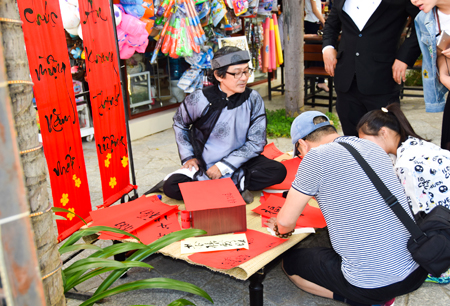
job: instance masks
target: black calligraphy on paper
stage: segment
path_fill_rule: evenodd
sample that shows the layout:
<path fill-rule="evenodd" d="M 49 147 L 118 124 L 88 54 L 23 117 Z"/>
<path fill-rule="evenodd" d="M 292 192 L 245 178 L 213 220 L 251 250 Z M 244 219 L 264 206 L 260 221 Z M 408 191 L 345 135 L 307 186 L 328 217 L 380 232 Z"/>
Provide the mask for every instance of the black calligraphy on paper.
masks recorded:
<path fill-rule="evenodd" d="M 133 225 L 128 223 L 124 221 L 120 222 L 114 225 L 114 227 L 121 230 L 128 231 L 128 232 L 134 229 L 134 226 Z"/>
<path fill-rule="evenodd" d="M 225 258 L 221 264 L 227 267 L 234 267 L 240 265 L 240 264 L 245 262 L 251 258 L 251 256 L 249 255 L 237 255 L 239 256 L 227 257 Z"/>
<path fill-rule="evenodd" d="M 39 82 L 41 79 L 41 77 L 47 75 L 55 78 L 56 80 L 59 74 L 65 75 L 66 71 L 66 64 L 63 62 L 59 63 L 54 57 L 54 56 L 50 54 L 46 57 L 39 56 L 39 59 L 45 59 L 47 67 L 46 65 L 45 67 L 41 64 L 39 64 L 39 68 L 35 70 L 36 76 Z"/>
<path fill-rule="evenodd" d="M 237 200 L 235 199 L 233 194 L 231 193 L 225 193 L 223 194 L 222 194 L 225 198 L 226 201 L 231 204 L 236 204 L 237 202 Z"/>
<path fill-rule="evenodd" d="M 145 221 L 149 220 L 155 217 L 160 215 L 161 213 L 159 211 L 157 212 L 154 211 L 150 209 L 148 210 L 141 211 L 137 217 L 139 219 L 143 219 L 141 220 Z"/>
<path fill-rule="evenodd" d="M 89 17 L 93 17 L 91 19 L 94 24 L 96 24 L 98 19 L 98 18 L 102 21 L 106 21 L 109 19 L 105 16 L 102 16 L 102 9 L 103 8 L 99 7 L 96 9 L 93 8 L 93 2 L 92 0 L 88 0 L 89 6 L 92 9 L 89 11 L 84 11 L 84 14 L 86 18 L 82 23 L 85 24 L 88 22 Z"/>
<path fill-rule="evenodd" d="M 184 247 L 188 249 L 192 249 L 193 251 L 197 250 L 206 249 L 212 250 L 216 249 L 229 248 L 242 248 L 246 246 L 246 240 L 244 239 L 236 239 L 234 240 L 225 240 L 221 241 L 216 240 L 212 240 L 205 242 L 196 241 L 192 244 L 187 242 L 184 243 Z"/>
<path fill-rule="evenodd" d="M 59 132 L 63 131 L 64 125 L 66 123 L 70 121 L 71 119 L 71 115 L 61 115 L 63 114 L 57 112 L 56 108 L 53 108 L 52 113 L 50 116 L 46 115 L 44 116 L 46 121 L 47 129 L 48 127 L 48 132 L 51 133 L 52 131 Z"/>
<path fill-rule="evenodd" d="M 103 97 L 103 91 L 101 91 L 96 95 L 92 97 L 99 104 L 98 108 L 98 112 L 99 116 L 104 116 L 105 112 L 111 110 L 112 107 L 116 107 L 119 106 L 119 99 L 121 94 L 120 91 L 120 87 L 116 85 L 114 85 L 114 94 L 110 96 Z"/>
<path fill-rule="evenodd" d="M 42 14 L 39 13 L 34 16 L 34 12 L 32 8 L 26 8 L 24 11 L 24 19 L 29 23 L 35 23 L 39 26 L 43 24 L 43 23 L 47 24 L 51 23 L 49 24 L 53 27 L 57 26 L 56 25 L 56 20 L 59 16 L 54 12 L 47 13 L 47 1 L 45 1 L 45 4 L 44 13 Z"/>
<path fill-rule="evenodd" d="M 65 166 L 61 166 L 61 161 L 57 161 L 57 165 L 53 170 L 57 176 L 63 175 L 69 173 L 69 172 L 72 168 L 73 171 L 75 160 L 77 158 L 70 156 L 71 147 L 69 147 L 69 152 L 70 153 L 66 154 L 63 164 L 65 163 Z"/>
<path fill-rule="evenodd" d="M 102 142 L 101 144 L 97 144 L 99 151 L 100 154 L 104 154 L 106 152 L 112 153 L 116 147 L 121 145 L 127 148 L 127 146 L 124 135 L 118 138 L 117 139 L 115 135 L 111 135 L 109 136 L 103 136 L 102 138 Z"/>
<path fill-rule="evenodd" d="M 87 46 L 85 46 L 86 61 L 93 64 L 101 64 L 111 62 L 109 63 L 114 63 L 114 53 L 112 52 L 102 53 L 104 52 L 97 54 L 93 54 L 93 52 L 91 49 L 90 52 Z"/>

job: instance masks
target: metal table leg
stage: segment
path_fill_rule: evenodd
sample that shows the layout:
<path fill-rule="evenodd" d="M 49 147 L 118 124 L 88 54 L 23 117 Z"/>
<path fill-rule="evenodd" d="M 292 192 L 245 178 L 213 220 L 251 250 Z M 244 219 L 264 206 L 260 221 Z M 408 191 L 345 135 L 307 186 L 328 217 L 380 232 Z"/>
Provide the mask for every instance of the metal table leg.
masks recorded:
<path fill-rule="evenodd" d="M 249 278 L 250 282 L 249 289 L 250 302 L 250 306 L 262 306 L 263 304 L 263 286 L 262 282 L 264 279 L 266 274 L 265 273 L 264 267 L 263 267 Z"/>

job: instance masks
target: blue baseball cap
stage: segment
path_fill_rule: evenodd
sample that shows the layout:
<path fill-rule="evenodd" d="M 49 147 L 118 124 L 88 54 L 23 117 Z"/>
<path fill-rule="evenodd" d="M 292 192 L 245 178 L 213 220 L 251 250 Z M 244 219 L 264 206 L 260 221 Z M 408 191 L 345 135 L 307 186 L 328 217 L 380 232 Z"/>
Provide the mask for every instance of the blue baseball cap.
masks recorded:
<path fill-rule="evenodd" d="M 331 125 L 328 117 L 324 114 L 318 111 L 308 111 L 303 113 L 296 117 L 291 126 L 291 134 L 292 142 L 294 146 L 294 157 L 296 154 L 296 150 L 295 146 L 299 139 L 301 139 L 305 137 L 317 129 L 324 126 Z M 312 123 L 315 117 L 326 117 L 327 121 L 316 124 Z"/>

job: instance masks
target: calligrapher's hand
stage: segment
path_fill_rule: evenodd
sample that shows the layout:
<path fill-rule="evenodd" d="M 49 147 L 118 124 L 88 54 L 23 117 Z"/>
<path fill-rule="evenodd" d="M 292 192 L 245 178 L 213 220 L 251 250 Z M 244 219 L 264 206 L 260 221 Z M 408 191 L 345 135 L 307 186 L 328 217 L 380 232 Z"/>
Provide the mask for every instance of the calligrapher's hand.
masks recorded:
<path fill-rule="evenodd" d="M 337 62 L 336 55 L 337 57 L 337 51 L 333 48 L 328 48 L 323 51 L 323 57 L 325 69 L 328 74 L 333 77 L 334 77 L 334 72 Z"/>
<path fill-rule="evenodd" d="M 406 74 L 407 64 L 397 59 L 396 59 L 392 67 L 393 78 L 394 80 L 397 84 L 401 84 L 401 81 L 405 82 L 406 78 Z"/>
<path fill-rule="evenodd" d="M 197 172 L 199 169 L 199 163 L 198 159 L 194 158 L 191 159 L 187 161 L 186 162 L 182 167 L 183 168 L 189 168 L 189 170 L 192 170 L 193 167 Z"/>
<path fill-rule="evenodd" d="M 270 228 L 270 229 L 274 230 L 274 227 L 276 223 L 277 219 L 275 217 L 271 217 L 273 218 L 268 219 L 264 224 Z"/>
<path fill-rule="evenodd" d="M 218 179 L 222 177 L 222 174 L 218 167 L 215 164 L 206 171 L 207 176 L 211 179 Z"/>

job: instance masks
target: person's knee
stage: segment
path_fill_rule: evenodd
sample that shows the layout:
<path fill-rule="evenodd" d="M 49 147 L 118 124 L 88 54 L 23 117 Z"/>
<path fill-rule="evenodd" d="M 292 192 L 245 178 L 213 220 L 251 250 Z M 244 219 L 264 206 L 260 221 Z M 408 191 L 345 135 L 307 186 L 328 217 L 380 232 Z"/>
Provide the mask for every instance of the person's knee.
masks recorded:
<path fill-rule="evenodd" d="M 164 182 L 163 189 L 164 194 L 173 199 L 179 200 L 183 200 L 180 189 L 178 185 L 179 184 L 179 180 L 177 179 L 176 175 L 172 175 Z"/>
<path fill-rule="evenodd" d="M 275 181 L 274 184 L 277 184 L 283 182 L 286 177 L 287 173 L 287 170 L 285 166 L 281 163 L 278 163 L 274 165 L 272 173 L 273 173 L 273 180 Z"/>

